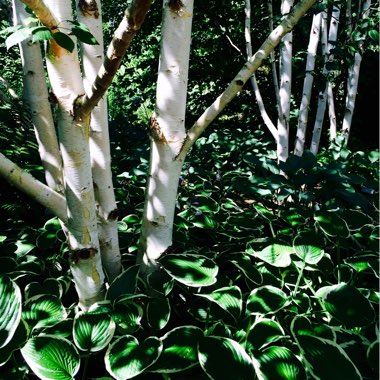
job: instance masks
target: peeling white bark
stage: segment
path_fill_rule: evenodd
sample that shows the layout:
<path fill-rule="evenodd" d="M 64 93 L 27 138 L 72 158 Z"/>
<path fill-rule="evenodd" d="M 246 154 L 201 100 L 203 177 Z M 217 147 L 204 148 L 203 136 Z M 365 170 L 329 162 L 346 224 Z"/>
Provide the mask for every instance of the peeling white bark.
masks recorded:
<path fill-rule="evenodd" d="M 60 111 L 58 126 L 59 137 L 64 168 L 64 182 L 67 205 L 68 221 L 67 225 L 69 246 L 74 256 L 71 264 L 71 268 L 81 307 L 87 309 L 93 302 L 103 299 L 104 283 L 104 273 L 102 267 L 99 249 L 94 193 L 93 188 L 89 147 L 89 119 L 83 120 L 75 120 L 73 116 L 75 103 L 77 99 L 84 94 L 84 90 L 79 65 L 79 61 L 76 49 L 71 53 L 51 42 L 48 48 L 47 59 L 47 65 L 50 82 L 54 93 L 58 100 Z M 48 0 L 47 4 L 59 21 L 61 27 L 70 27 L 66 20 L 72 20 L 71 5 L 70 0 Z"/>
<path fill-rule="evenodd" d="M 48 186 L 58 192 L 63 192 L 62 164 L 59 149 L 58 141 L 55 130 L 54 122 L 49 101 L 40 45 L 39 43 L 32 43 L 31 37 L 30 39 L 19 44 L 23 69 L 24 98 L 30 112 L 37 141 L 40 156 L 42 164 L 45 170 L 45 178 Z M 24 24 L 25 19 L 30 16 L 25 10 L 24 5 L 18 0 L 13 0 L 14 24 Z"/>
<path fill-rule="evenodd" d="M 157 260 L 172 244 L 172 232 L 178 183 L 183 160 L 176 160 L 186 136 L 185 124 L 186 101 L 193 6 L 193 0 L 183 0 L 180 9 L 171 9 L 168 2 L 164 0 L 163 5 L 163 23 L 161 35 L 161 50 L 158 74 L 155 115 L 152 117 L 150 129 L 152 139 L 151 144 L 150 171 L 146 195 L 141 235 L 141 248 L 138 259 L 142 264 L 142 269 L 148 272 L 154 269 Z"/>
<path fill-rule="evenodd" d="M 121 258 L 118 238 L 117 221 L 114 215 L 116 210 L 116 203 L 112 179 L 110 146 L 108 124 L 108 114 L 106 96 L 99 101 L 99 102 L 92 111 L 90 129 L 90 148 L 95 195 L 97 206 L 99 240 L 102 262 L 110 282 L 112 282 L 121 272 Z M 104 58 L 104 49 L 102 23 L 101 5 L 99 0 L 78 0 L 77 12 L 78 14 L 78 21 L 86 24 L 89 29 L 98 42 L 98 45 L 81 44 L 84 82 L 84 87 L 87 94 L 91 93 L 91 88 L 92 84 L 95 80 Z"/>
<path fill-rule="evenodd" d="M 320 30 L 322 15 L 323 14 L 319 13 L 315 15 L 314 14 L 311 28 L 308 47 L 307 51 L 306 70 L 302 94 L 302 98 L 299 111 L 298 126 L 297 130 L 294 154 L 295 154 L 301 157 L 304 151 L 305 137 L 307 126 L 309 109 L 314 77 L 313 72 L 315 67 L 315 63 L 318 44 L 320 36 Z"/>

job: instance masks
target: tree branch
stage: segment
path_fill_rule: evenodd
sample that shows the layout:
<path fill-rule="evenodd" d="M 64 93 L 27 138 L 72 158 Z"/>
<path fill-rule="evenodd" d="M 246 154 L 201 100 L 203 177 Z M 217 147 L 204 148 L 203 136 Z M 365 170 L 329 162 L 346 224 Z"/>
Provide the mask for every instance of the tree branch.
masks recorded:
<path fill-rule="evenodd" d="M 77 109 L 76 118 L 82 118 L 90 114 L 99 101 L 104 95 L 111 83 L 132 40 L 140 28 L 150 7 L 152 0 L 133 0 L 125 12 L 125 15 L 116 31 L 109 47 L 103 64 L 99 71 L 97 76 L 91 88 L 82 100 L 82 106 Z"/>
<path fill-rule="evenodd" d="M 250 58 L 221 95 L 217 98 L 211 106 L 207 108 L 191 128 L 189 129 L 184 143 L 179 154 L 177 155 L 176 160 L 184 160 L 189 150 L 200 135 L 234 98 L 242 89 L 244 85 L 255 72 L 262 63 L 280 42 L 283 36 L 291 30 L 297 23 L 300 19 L 315 2 L 317 0 L 303 0 L 293 7 L 291 11 L 273 31 L 268 37 L 257 52 Z"/>
<path fill-rule="evenodd" d="M 0 153 L 0 176 L 4 178 L 8 182 L 31 197 L 33 199 L 51 211 L 64 223 L 67 223 L 66 201 L 64 197 L 41 182 L 35 178 L 29 173 L 26 172 L 10 160 Z"/>
<path fill-rule="evenodd" d="M 20 0 L 31 9 L 33 10 L 33 11 L 41 22 L 43 24 L 50 29 L 56 29 L 58 24 L 58 22 L 52 14 L 50 10 L 42 0 Z"/>

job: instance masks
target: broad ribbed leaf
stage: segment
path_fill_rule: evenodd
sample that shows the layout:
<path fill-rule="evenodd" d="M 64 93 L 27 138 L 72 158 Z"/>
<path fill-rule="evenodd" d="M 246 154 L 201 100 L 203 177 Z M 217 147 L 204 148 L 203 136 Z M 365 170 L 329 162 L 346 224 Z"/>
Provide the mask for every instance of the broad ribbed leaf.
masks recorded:
<path fill-rule="evenodd" d="M 256 252 L 254 256 L 265 262 L 266 262 L 276 267 L 286 267 L 290 265 L 291 261 L 290 254 L 294 252 L 293 247 L 279 244 L 273 244 L 268 246 L 261 251 L 260 252 Z"/>
<path fill-rule="evenodd" d="M 374 321 L 376 315 L 373 307 L 367 298 L 357 289 L 351 285 L 345 283 L 330 287 L 324 298 L 324 303 L 328 312 L 344 324 L 347 328 L 358 327 L 363 327 L 368 325 Z"/>
<path fill-rule="evenodd" d="M 333 212 L 321 210 L 314 213 L 314 218 L 318 223 L 320 227 L 325 233 L 327 235 L 333 237 L 340 237 L 344 238 L 349 236 L 349 231 L 346 222 L 338 216 Z"/>
<path fill-rule="evenodd" d="M 218 266 L 210 259 L 204 256 L 183 254 L 175 255 L 170 255 L 164 256 L 160 259 L 160 263 L 168 274 L 178 281 L 188 286 L 195 287 L 209 286 L 216 282 L 216 276 L 218 272 Z"/>
<path fill-rule="evenodd" d="M 23 309 L 22 314 L 23 319 L 26 321 L 31 328 L 37 328 L 49 326 L 53 325 L 60 321 L 65 319 L 67 315 L 65 309 L 60 301 L 57 297 L 49 295 L 43 295 L 41 296 L 37 296 L 32 298 L 27 301 Z"/>
<path fill-rule="evenodd" d="M 251 350 L 258 350 L 284 337 L 284 332 L 281 326 L 275 321 L 268 319 L 262 319 L 253 326 L 249 332 L 247 338 L 247 347 Z"/>
<path fill-rule="evenodd" d="M 30 332 L 26 323 L 26 322 L 21 319 L 15 332 L 10 342 L 6 345 L 0 349 L 0 367 L 8 361 L 12 355 L 13 351 L 14 351 L 22 347 L 26 342 L 28 338 Z"/>
<path fill-rule="evenodd" d="M 200 339 L 198 350 L 198 356 L 200 364 L 204 371 L 211 379 L 218 380 L 234 379 L 235 380 L 246 380 L 255 378 L 255 372 L 252 360 L 241 345 L 237 342 L 228 338 L 211 336 Z"/>
<path fill-rule="evenodd" d="M 19 324 L 21 317 L 21 292 L 17 284 L 8 277 L 4 275 L 0 275 L 0 348 L 5 346 L 12 338 Z"/>
<path fill-rule="evenodd" d="M 218 289 L 209 294 L 197 294 L 199 297 L 203 297 L 215 303 L 224 310 L 228 312 L 231 316 L 237 320 L 240 317 L 242 309 L 242 294 L 240 288 L 236 286 L 232 286 L 230 287 L 226 287 Z"/>
<path fill-rule="evenodd" d="M 140 324 L 143 314 L 143 310 L 141 306 L 131 300 L 121 300 L 115 304 L 114 309 L 111 316 L 116 325 L 117 332 L 123 334 L 129 334 L 136 331 L 140 328 Z"/>
<path fill-rule="evenodd" d="M 75 375 L 78 371 L 80 366 L 80 360 L 79 355 L 74 345 L 69 341 L 63 338 L 49 335 L 43 335 L 29 339 L 26 345 L 21 350 L 22 355 L 29 366 L 38 377 L 43 380 L 72 380 Z"/>
<path fill-rule="evenodd" d="M 356 367 L 349 358 L 343 349 L 336 343 L 330 340 L 308 335 L 300 335 L 296 337 L 296 339 L 299 346 L 307 363 L 307 369 L 317 378 L 325 380 L 333 380 L 342 379 L 358 380 L 363 379 Z"/>
<path fill-rule="evenodd" d="M 248 256 L 244 255 L 235 255 L 231 261 L 231 263 L 235 265 L 238 269 L 240 269 L 246 278 L 248 280 L 253 283 L 258 285 L 262 283 L 262 276 L 260 272 L 255 267 L 251 262 Z"/>
<path fill-rule="evenodd" d="M 92 352 L 100 351 L 109 343 L 113 336 L 115 329 L 115 323 L 107 313 L 101 313 L 95 311 L 91 312 L 85 312 L 77 314 L 74 320 L 73 329 L 73 338 L 76 345 L 80 350 Z"/>
<path fill-rule="evenodd" d="M 199 340 L 203 337 L 203 333 L 200 328 L 193 326 L 181 326 L 170 331 L 161 338 L 163 343 L 163 350 L 158 360 L 153 366 L 149 368 L 149 371 L 164 373 L 170 373 L 179 372 L 192 367 L 198 363 L 198 353 L 197 349 Z"/>
<path fill-rule="evenodd" d="M 274 313 L 284 307 L 288 299 L 286 294 L 282 290 L 269 285 L 267 286 L 263 286 L 253 290 L 250 294 L 248 298 L 247 305 L 247 311 L 251 314 L 263 314 Z"/>
<path fill-rule="evenodd" d="M 149 301 L 147 308 L 147 321 L 150 327 L 157 330 L 160 330 L 164 328 L 168 322 L 170 317 L 171 308 L 169 300 L 166 298 L 156 298 Z"/>
<path fill-rule="evenodd" d="M 306 380 L 306 375 L 305 370 L 302 364 L 290 350 L 284 347 L 275 346 L 271 346 L 257 354 L 255 358 L 258 362 L 260 366 L 258 371 L 259 375 L 259 380 Z"/>
<path fill-rule="evenodd" d="M 106 300 L 114 300 L 121 296 L 135 293 L 137 281 L 137 276 L 141 265 L 134 265 L 126 270 L 115 279 L 111 284 L 106 294 Z"/>
<path fill-rule="evenodd" d="M 29 299 L 35 296 L 44 295 L 42 294 L 47 294 L 58 297 L 58 298 L 62 296 L 63 291 L 62 286 L 60 282 L 54 278 L 49 278 L 44 281 L 43 285 L 37 282 L 32 282 L 28 284 L 25 288 L 25 294 L 27 299 Z"/>
<path fill-rule="evenodd" d="M 51 32 L 50 29 L 44 26 L 39 26 L 35 27 L 32 27 L 31 30 L 33 37 L 33 42 L 37 42 L 46 40 L 50 40 L 53 37 Z"/>
<path fill-rule="evenodd" d="M 105 362 L 107 371 L 118 380 L 124 380 L 132 378 L 145 371 L 151 365 L 156 362 L 162 350 L 162 341 L 155 337 L 148 337 L 143 343 L 139 344 L 138 340 L 132 336 L 127 335 L 118 339 L 110 345 L 105 355 Z"/>
<path fill-rule="evenodd" d="M 323 249 L 319 248 L 319 247 L 312 244 L 308 244 L 308 243 L 304 237 L 297 237 L 294 239 L 293 246 L 294 250 L 297 256 L 308 264 L 313 265 L 317 264 L 323 257 L 324 253 Z"/>

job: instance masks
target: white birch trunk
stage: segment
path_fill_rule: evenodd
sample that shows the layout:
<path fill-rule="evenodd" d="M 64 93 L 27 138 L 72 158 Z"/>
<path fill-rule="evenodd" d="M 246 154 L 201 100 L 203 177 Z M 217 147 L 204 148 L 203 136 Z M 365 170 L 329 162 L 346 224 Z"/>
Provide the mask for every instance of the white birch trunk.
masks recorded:
<path fill-rule="evenodd" d="M 111 283 L 121 272 L 121 258 L 118 239 L 117 221 L 115 216 L 116 204 L 112 179 L 110 146 L 108 124 L 108 116 L 106 95 L 99 102 L 92 111 L 90 128 L 90 148 L 95 196 L 97 206 L 99 241 L 101 255 L 103 266 Z M 99 45 L 81 44 L 84 85 L 86 93 L 90 93 L 92 84 L 95 80 L 104 58 L 104 49 L 102 23 L 101 5 L 99 0 L 78 0 L 78 21 L 86 24 L 93 35 L 98 41 Z"/>
<path fill-rule="evenodd" d="M 85 93 L 81 76 L 76 48 L 72 54 L 51 41 L 48 48 L 47 57 L 47 67 L 51 85 L 60 107 L 58 126 L 59 137 L 64 168 L 64 182 L 67 205 L 68 223 L 67 222 L 69 246 L 72 252 L 71 269 L 75 284 L 79 297 L 80 306 L 85 310 L 93 303 L 102 299 L 104 290 L 104 277 L 99 249 L 95 203 L 92 179 L 89 146 L 89 118 L 82 120 L 73 119 L 76 100 Z M 59 22 L 60 27 L 70 27 L 66 20 L 72 20 L 71 5 L 70 1 L 54 0 L 48 0 L 47 3 Z"/>
<path fill-rule="evenodd" d="M 362 56 L 360 52 L 356 52 L 354 57 L 354 61 L 349 68 L 349 74 L 347 84 L 347 88 L 346 103 L 344 117 L 342 125 L 342 133 L 345 139 L 346 144 L 348 143 L 352 122 L 354 111 L 359 78 L 361 61 L 362 61 Z M 363 4 L 362 18 L 365 19 L 369 17 L 369 11 L 371 4 L 371 0 L 366 0 Z"/>
<path fill-rule="evenodd" d="M 305 78 L 304 80 L 301 103 L 299 111 L 298 126 L 297 130 L 294 154 L 302 157 L 304 150 L 305 138 L 307 126 L 309 109 L 314 77 L 313 73 L 315 66 L 315 62 L 318 44 L 320 36 L 320 28 L 322 15 L 319 13 L 314 15 L 311 28 L 307 53 L 306 68 Z"/>
<path fill-rule="evenodd" d="M 291 96 L 292 74 L 292 32 L 289 32 L 283 37 L 280 52 L 280 87 L 279 91 L 280 101 L 281 117 L 279 117 L 277 125 L 278 136 L 277 147 L 277 155 L 278 161 L 286 161 L 289 153 L 289 127 L 290 105 Z M 281 11 L 283 16 L 289 13 L 293 4 L 293 0 L 282 0 Z"/>
<path fill-rule="evenodd" d="M 277 73 L 277 69 L 275 55 L 274 51 L 270 51 L 270 58 L 272 71 L 272 75 L 275 95 L 276 100 L 276 104 L 278 116 L 278 119 L 282 120 L 283 118 L 280 103 L 279 86 L 279 82 Z M 274 29 L 273 18 L 273 7 L 272 0 L 268 0 L 267 4 L 268 6 L 269 31 L 269 33 L 272 33 Z M 276 143 L 278 143 L 278 132 L 276 127 L 277 135 Z"/>
<path fill-rule="evenodd" d="M 333 48 L 337 39 L 340 13 L 340 4 L 335 0 L 330 22 L 329 31 L 327 31 L 327 13 L 323 11 L 321 31 L 322 29 L 322 52 L 325 57 L 325 62 L 323 70 L 323 74 L 326 78 L 326 84 L 324 90 L 320 91 L 317 110 L 316 119 L 314 126 L 312 140 L 310 148 L 311 152 L 316 155 L 318 153 L 323 124 L 327 102 L 332 105 L 329 110 L 330 121 L 335 121 L 335 115 L 333 112 L 333 96 L 332 85 L 328 79 L 328 75 L 329 71 L 326 65 L 329 63 L 333 62 L 334 56 L 330 52 Z M 334 127 L 332 127 L 332 132 L 334 135 Z"/>
<path fill-rule="evenodd" d="M 256 99 L 257 104 L 259 108 L 261 116 L 265 124 L 271 133 L 277 143 L 278 135 L 277 130 L 275 126 L 269 116 L 266 110 L 256 79 L 255 75 L 252 75 L 250 79 L 254 92 Z M 245 35 L 247 58 L 250 59 L 253 53 L 252 51 L 251 28 L 251 4 L 250 0 L 245 0 Z"/>
<path fill-rule="evenodd" d="M 172 244 L 172 232 L 178 183 L 183 160 L 176 160 L 186 137 L 185 120 L 189 58 L 193 9 L 193 0 L 183 0 L 180 8 L 171 8 L 169 2 L 163 0 L 163 20 L 161 36 L 161 50 L 158 73 L 156 111 L 151 120 L 150 130 L 151 136 L 151 148 L 149 180 L 147 187 L 141 235 L 141 248 L 138 259 L 142 264 L 143 271 L 149 272 L 155 269 L 156 261 Z"/>
<path fill-rule="evenodd" d="M 51 188 L 61 193 L 63 192 L 62 164 L 59 149 L 58 141 L 55 130 L 54 122 L 50 105 L 48 98 L 48 93 L 45 76 L 40 45 L 39 43 L 32 43 L 31 38 L 19 44 L 23 70 L 24 98 L 30 112 L 38 145 L 39 152 L 42 164 L 45 170 L 45 177 L 47 185 Z M 14 24 L 24 24 L 24 20 L 30 16 L 25 10 L 24 5 L 18 0 L 13 0 Z"/>

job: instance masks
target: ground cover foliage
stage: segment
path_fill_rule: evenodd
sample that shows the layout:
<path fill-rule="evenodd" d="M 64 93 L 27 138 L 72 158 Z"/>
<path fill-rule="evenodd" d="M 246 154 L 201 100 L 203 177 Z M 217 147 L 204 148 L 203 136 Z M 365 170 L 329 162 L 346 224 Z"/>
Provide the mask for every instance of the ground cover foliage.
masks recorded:
<path fill-rule="evenodd" d="M 119 215 L 119 230 L 125 271 L 108 287 L 106 300 L 85 313 L 78 310 L 75 290 L 70 277 L 65 238 L 57 220 L 16 192 L 4 194 L 1 207 L 4 216 L 0 223 L 0 369 L 1 376 L 8 379 L 129 379 L 310 379 L 377 379 L 379 349 L 378 318 L 378 176 L 379 154 L 376 150 L 347 148 L 338 138 L 316 157 L 306 150 L 302 157 L 291 156 L 286 163 L 277 164 L 274 144 L 252 111 L 253 98 L 249 91 L 242 94 L 230 110 L 215 123 L 214 128 L 198 140 L 184 167 L 179 185 L 173 245 L 160 260 L 160 270 L 143 282 L 135 264 L 148 168 L 148 136 L 146 130 L 154 102 L 154 68 L 159 48 L 146 48 L 159 37 L 159 30 L 148 20 L 146 29 L 124 69 L 130 76 L 119 75 L 110 93 L 113 160 Z M 34 143 L 24 137 L 29 133 L 23 121 L 29 117 L 16 99 L 2 103 L 0 145 L 37 177 L 42 175 Z M 210 27 L 224 43 L 207 46 L 212 37 L 204 34 L 201 48 L 194 43 L 199 65 L 190 88 L 189 119 L 194 118 L 222 86 L 227 70 L 215 78 L 201 71 L 212 54 L 227 54 L 225 50 L 234 49 L 224 41 L 226 27 L 214 20 Z M 239 6 L 238 2 L 231 2 L 233 10 Z M 9 74 L 8 80 L 18 81 Z"/>

